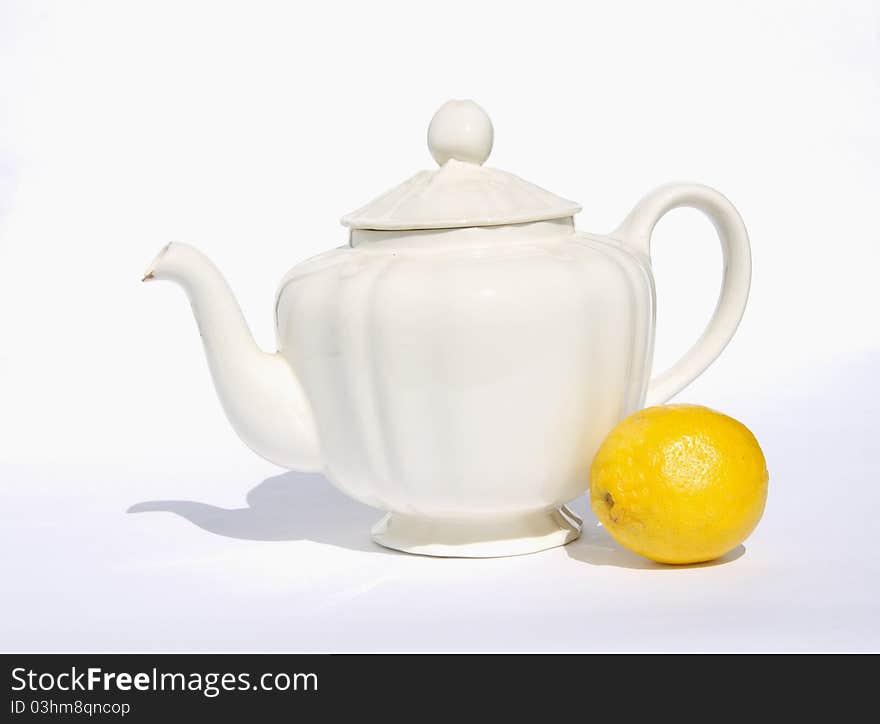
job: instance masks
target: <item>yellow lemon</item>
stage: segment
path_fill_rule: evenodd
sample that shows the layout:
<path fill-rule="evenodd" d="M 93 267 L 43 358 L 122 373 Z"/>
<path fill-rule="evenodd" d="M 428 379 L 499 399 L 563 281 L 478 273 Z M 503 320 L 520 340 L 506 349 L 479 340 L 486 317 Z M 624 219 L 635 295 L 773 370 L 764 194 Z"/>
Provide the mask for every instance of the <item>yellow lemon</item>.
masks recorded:
<path fill-rule="evenodd" d="M 745 540 L 761 519 L 767 495 L 768 473 L 764 456 L 753 434 L 737 420 L 704 407 L 691 405 L 671 405 L 644 409 L 621 422 L 606 438 L 593 461 L 591 471 L 591 504 L 598 518 L 613 538 L 626 548 L 658 562 L 680 564 L 708 561 L 724 555 Z"/>

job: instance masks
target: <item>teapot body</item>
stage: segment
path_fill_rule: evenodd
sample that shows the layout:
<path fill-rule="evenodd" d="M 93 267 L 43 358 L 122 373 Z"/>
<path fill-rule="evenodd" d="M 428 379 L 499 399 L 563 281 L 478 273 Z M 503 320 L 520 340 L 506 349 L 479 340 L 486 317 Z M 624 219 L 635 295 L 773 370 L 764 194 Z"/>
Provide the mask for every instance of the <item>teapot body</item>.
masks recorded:
<path fill-rule="evenodd" d="M 585 492 L 589 483 L 589 465 L 600 443 L 614 425 L 643 404 L 650 367 L 654 321 L 654 291 L 648 261 L 610 238 L 576 233 L 570 219 L 484 230 L 461 229 L 421 234 L 419 239 L 361 233 L 361 243 L 329 252 L 296 266 L 282 283 L 277 300 L 278 346 L 302 383 L 311 404 L 327 477 L 343 491 L 361 502 L 392 512 L 385 526 L 410 539 L 431 526 L 430 545 L 443 547 L 443 526 L 453 538 L 470 535 L 471 530 L 491 531 L 491 519 L 517 521 L 524 530 L 558 541 L 557 507 Z M 408 550 L 418 544 L 395 540 L 391 545 Z"/>

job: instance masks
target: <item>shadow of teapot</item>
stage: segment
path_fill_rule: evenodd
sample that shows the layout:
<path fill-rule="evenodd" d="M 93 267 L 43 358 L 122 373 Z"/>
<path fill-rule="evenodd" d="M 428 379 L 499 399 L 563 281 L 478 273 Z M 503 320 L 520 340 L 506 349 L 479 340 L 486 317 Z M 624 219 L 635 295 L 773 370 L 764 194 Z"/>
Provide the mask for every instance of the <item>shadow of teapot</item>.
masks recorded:
<path fill-rule="evenodd" d="M 225 508 L 201 502 L 185 500 L 159 500 L 136 503 L 128 509 L 128 513 L 161 512 L 174 513 L 207 532 L 226 537 L 247 540 L 272 541 L 307 540 L 359 551 L 393 554 L 390 550 L 373 543 L 367 532 L 377 516 L 375 510 L 344 495 L 328 483 L 322 474 L 289 472 L 266 479 L 249 491 L 246 497 L 247 508 Z"/>

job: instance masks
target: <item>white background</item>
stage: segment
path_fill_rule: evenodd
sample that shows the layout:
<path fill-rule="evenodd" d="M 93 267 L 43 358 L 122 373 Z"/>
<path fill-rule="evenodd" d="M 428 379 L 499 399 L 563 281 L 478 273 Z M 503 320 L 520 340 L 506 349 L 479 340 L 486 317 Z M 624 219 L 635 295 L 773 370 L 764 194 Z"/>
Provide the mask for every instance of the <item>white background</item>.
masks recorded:
<path fill-rule="evenodd" d="M 877 286 L 880 239 L 880 9 L 877 2 L 404 2 L 5 2 L 0 3 L 0 495 L 0 649 L 15 650 L 876 650 L 880 647 L 880 558 L 877 553 L 880 324 Z M 139 278 L 160 246 L 171 238 L 197 244 L 225 270 L 260 343 L 271 348 L 274 285 L 292 264 L 347 240 L 337 218 L 422 168 L 433 166 L 423 138 L 432 112 L 449 97 L 474 97 L 496 123 L 492 164 L 582 203 L 581 229 L 607 232 L 652 187 L 668 180 L 696 180 L 717 187 L 737 205 L 751 232 L 754 267 L 752 297 L 740 330 L 720 360 L 677 399 L 715 407 L 746 422 L 764 446 L 771 474 L 769 504 L 758 531 L 721 565 L 681 568 L 657 567 L 617 548 L 592 521 L 580 542 L 527 557 L 481 561 L 425 559 L 388 552 L 369 542 L 368 528 L 380 513 L 347 500 L 319 476 L 284 473 L 239 445 L 216 402 L 188 305 L 172 285 L 140 285 Z M 678 211 L 659 224 L 654 245 L 659 304 L 657 366 L 667 366 L 697 337 L 711 312 L 720 277 L 720 254 L 710 226 L 694 212 Z"/>

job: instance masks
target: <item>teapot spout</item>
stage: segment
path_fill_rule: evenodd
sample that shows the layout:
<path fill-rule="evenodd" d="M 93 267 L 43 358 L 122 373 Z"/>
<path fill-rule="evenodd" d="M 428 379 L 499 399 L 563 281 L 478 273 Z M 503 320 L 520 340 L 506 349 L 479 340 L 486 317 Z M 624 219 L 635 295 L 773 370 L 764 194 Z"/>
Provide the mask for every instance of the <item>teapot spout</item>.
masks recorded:
<path fill-rule="evenodd" d="M 266 353 L 258 347 L 244 319 L 239 306 L 222 274 L 206 256 L 190 245 L 174 242 L 165 246 L 152 263 L 143 280 L 168 280 L 178 283 L 187 294 L 202 338 L 207 359 L 218 395 L 228 419 L 239 436 L 253 451 L 270 461 L 283 467 L 303 471 L 318 471 L 322 469 L 316 426 L 308 399 L 291 366 L 282 355 Z"/>

